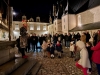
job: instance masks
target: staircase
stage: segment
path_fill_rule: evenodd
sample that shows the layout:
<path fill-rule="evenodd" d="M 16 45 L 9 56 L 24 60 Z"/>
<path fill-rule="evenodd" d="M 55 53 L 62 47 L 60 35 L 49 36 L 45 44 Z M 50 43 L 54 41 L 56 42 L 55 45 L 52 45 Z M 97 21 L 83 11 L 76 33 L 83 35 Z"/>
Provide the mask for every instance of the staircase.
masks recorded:
<path fill-rule="evenodd" d="M 10 46 L 8 49 L 8 47 L 6 48 L 0 46 L 1 50 L 0 48 L 0 75 L 36 75 L 41 66 L 41 64 L 37 61 L 39 60 L 33 59 L 29 57 L 27 59 L 19 57 L 15 57 L 15 55 L 14 48 Z"/>
<path fill-rule="evenodd" d="M 37 60 L 33 59 L 32 60 L 21 58 L 16 58 L 14 59 L 9 61 L 5 63 L 0 66 L 0 75 L 36 75 L 38 71 L 41 66 L 41 65 Z"/>

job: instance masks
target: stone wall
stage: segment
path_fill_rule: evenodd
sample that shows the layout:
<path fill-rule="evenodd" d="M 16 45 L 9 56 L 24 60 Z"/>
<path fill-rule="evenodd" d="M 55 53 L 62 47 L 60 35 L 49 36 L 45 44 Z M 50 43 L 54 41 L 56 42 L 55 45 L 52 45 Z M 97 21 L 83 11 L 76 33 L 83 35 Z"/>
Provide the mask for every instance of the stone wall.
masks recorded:
<path fill-rule="evenodd" d="M 50 24 L 48 27 L 48 34 L 49 32 L 52 36 L 54 33 L 54 24 Z"/>
<path fill-rule="evenodd" d="M 76 22 L 77 24 L 76 20 L 77 22 L 76 17 L 76 15 L 74 14 L 69 14 L 68 17 L 68 29 L 70 30 L 74 28 L 75 26 L 76 28 Z"/>
<path fill-rule="evenodd" d="M 15 42 L 14 41 L 12 42 L 7 41 L 5 42 L 1 41 L 0 44 L 0 65 L 1 65 L 6 62 L 14 58 L 15 58 L 15 53 L 14 48 Z"/>
<path fill-rule="evenodd" d="M 100 22 L 100 16 L 99 18 L 100 12 L 100 6 L 95 7 L 93 8 L 78 14 L 76 15 L 79 16 L 80 14 L 81 18 L 81 23 L 82 25 L 90 23 L 99 22 Z M 78 17 L 76 18 L 78 19 Z M 78 20 L 78 21 L 79 21 L 80 20 Z"/>
<path fill-rule="evenodd" d="M 68 33 L 68 15 L 67 14 L 63 16 L 62 17 L 62 33 L 65 34 L 63 33 Z"/>
<path fill-rule="evenodd" d="M 61 19 L 55 19 L 54 22 L 54 34 L 57 33 L 62 33 L 62 23 Z"/>

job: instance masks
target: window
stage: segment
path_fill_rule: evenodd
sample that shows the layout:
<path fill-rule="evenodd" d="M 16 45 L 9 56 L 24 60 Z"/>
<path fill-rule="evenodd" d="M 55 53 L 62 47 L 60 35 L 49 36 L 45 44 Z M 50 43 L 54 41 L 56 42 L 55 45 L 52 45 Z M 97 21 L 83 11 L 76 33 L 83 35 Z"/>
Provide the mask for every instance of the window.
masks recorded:
<path fill-rule="evenodd" d="M 55 24 L 56 26 L 56 21 Z"/>
<path fill-rule="evenodd" d="M 55 26 L 55 30 L 56 32 L 56 28 Z"/>
<path fill-rule="evenodd" d="M 65 19 L 64 17 L 64 21 L 65 23 Z"/>
<path fill-rule="evenodd" d="M 46 26 L 43 26 L 43 30 L 46 30 Z M 49 28 L 50 28 L 50 27 L 49 26 Z"/>
<path fill-rule="evenodd" d="M 37 29 L 38 30 L 40 30 L 40 26 L 38 24 Z"/>
<path fill-rule="evenodd" d="M 19 25 L 17 23 L 15 26 L 15 30 L 19 30 Z"/>
<path fill-rule="evenodd" d="M 79 26 L 83 25 L 81 23 L 81 15 L 78 15 L 78 26 Z"/>
<path fill-rule="evenodd" d="M 34 30 L 34 27 L 31 23 L 30 28 L 30 30 Z"/>
<path fill-rule="evenodd" d="M 65 26 L 64 24 L 64 28 L 65 30 Z"/>

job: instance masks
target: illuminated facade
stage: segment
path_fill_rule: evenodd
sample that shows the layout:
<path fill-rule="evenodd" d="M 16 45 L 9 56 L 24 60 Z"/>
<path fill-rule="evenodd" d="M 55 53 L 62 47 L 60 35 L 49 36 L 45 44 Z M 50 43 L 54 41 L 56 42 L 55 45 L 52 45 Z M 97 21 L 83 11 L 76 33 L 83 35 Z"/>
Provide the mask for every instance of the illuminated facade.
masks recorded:
<path fill-rule="evenodd" d="M 44 23 L 40 22 L 39 23 L 40 19 L 41 18 L 37 17 L 38 21 L 36 22 L 35 23 L 33 18 L 30 18 L 27 22 L 27 33 L 29 34 L 36 33 L 37 35 L 46 34 L 48 33 L 48 24 L 50 23 Z M 22 21 L 13 21 L 13 38 L 15 39 L 19 37 L 20 35 L 20 29 L 23 25 Z M 22 20 L 23 18 L 26 19 L 26 18 L 27 17 L 23 16 Z"/>

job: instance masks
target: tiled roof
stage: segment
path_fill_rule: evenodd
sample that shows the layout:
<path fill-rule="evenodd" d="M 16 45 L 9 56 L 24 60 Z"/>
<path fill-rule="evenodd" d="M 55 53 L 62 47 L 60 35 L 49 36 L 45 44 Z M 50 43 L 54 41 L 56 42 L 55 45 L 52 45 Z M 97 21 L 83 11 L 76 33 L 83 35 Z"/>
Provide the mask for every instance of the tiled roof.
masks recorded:
<path fill-rule="evenodd" d="M 80 27 L 78 27 L 78 26 L 68 31 L 72 32 L 75 31 L 80 31 L 89 30 L 100 29 L 100 22 L 94 22 L 96 23 L 91 23 L 83 25 Z"/>

